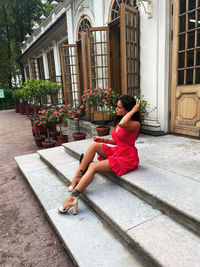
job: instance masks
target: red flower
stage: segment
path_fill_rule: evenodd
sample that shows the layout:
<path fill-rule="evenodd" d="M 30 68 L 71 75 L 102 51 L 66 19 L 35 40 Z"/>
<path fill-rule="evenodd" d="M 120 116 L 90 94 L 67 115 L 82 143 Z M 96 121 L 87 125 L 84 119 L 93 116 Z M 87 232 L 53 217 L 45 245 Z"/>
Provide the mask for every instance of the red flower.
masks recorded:
<path fill-rule="evenodd" d="M 66 108 L 66 105 L 63 105 L 64 108 Z"/>
<path fill-rule="evenodd" d="M 74 120 L 79 120 L 79 118 L 74 118 Z"/>
<path fill-rule="evenodd" d="M 84 105 L 81 105 L 80 108 L 84 108 Z"/>
<path fill-rule="evenodd" d="M 68 107 L 71 107 L 73 105 L 69 104 L 68 103 Z"/>
<path fill-rule="evenodd" d="M 47 111 L 44 110 L 42 110 L 41 114 L 43 114 Z"/>
<path fill-rule="evenodd" d="M 59 122 L 59 119 L 57 119 L 57 122 Z"/>
<path fill-rule="evenodd" d="M 106 99 L 103 99 L 102 101 L 103 103 L 106 102 Z"/>
<path fill-rule="evenodd" d="M 89 109 L 85 109 L 86 113 L 88 110 Z"/>
<path fill-rule="evenodd" d="M 68 111 L 68 114 L 72 114 L 72 111 Z"/>
<path fill-rule="evenodd" d="M 79 109 L 77 112 L 79 115 L 81 113 Z"/>

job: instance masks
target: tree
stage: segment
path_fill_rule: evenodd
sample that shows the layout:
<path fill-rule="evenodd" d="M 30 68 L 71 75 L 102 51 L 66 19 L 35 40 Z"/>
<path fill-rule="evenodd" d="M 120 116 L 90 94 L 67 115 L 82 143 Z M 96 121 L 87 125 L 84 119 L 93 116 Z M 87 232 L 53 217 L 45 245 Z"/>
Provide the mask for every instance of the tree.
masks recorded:
<path fill-rule="evenodd" d="M 39 0 L 0 0 L 0 53 L 1 57 L 0 66 L 0 86 L 6 88 L 12 88 L 13 80 L 17 76 L 15 75 L 23 76 L 23 66 L 16 62 L 21 53 L 21 45 L 27 33 L 30 35 L 32 34 L 32 26 L 36 23 L 40 23 L 40 17 L 43 13 L 47 16 L 51 9 L 50 1 L 44 4 Z"/>

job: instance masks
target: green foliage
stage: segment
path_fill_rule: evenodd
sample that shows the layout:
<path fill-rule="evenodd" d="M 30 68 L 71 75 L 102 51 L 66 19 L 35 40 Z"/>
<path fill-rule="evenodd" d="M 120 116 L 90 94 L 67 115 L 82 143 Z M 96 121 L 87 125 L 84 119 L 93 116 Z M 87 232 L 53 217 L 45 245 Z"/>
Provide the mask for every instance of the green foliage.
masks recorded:
<path fill-rule="evenodd" d="M 26 39 L 25 37 L 27 33 L 31 35 L 33 31 L 32 28 L 35 22 L 40 23 L 40 16 L 44 13 L 47 17 L 52 8 L 49 0 L 45 5 L 39 0 L 1 0 L 0 3 L 0 53 L 1 57 L 0 64 L 0 87 L 5 88 L 12 88 L 13 83 L 17 83 L 17 80 L 21 79 L 23 68 L 17 63 L 17 59 L 21 53 L 21 45 L 22 41 Z"/>
<path fill-rule="evenodd" d="M 22 99 L 23 103 L 27 103 L 27 102 L 34 98 L 36 101 L 40 103 L 40 106 L 42 106 L 42 97 L 49 95 L 53 96 L 53 95 L 57 94 L 61 86 L 56 83 L 51 82 L 49 81 L 33 79 L 33 80 L 28 79 L 24 84 L 20 85 L 20 89 L 16 90 L 19 92 L 15 92 L 14 95 L 15 99 Z"/>
<path fill-rule="evenodd" d="M 139 95 L 134 97 L 136 101 L 139 101 L 140 103 L 140 115 L 142 122 L 143 122 L 148 115 L 156 109 L 156 107 L 152 109 L 150 109 L 150 104 L 145 100 L 143 95 Z"/>
<path fill-rule="evenodd" d="M 0 100 L 0 110 L 5 109 L 11 109 L 15 107 L 15 102 L 12 96 L 13 92 L 11 89 L 4 89 L 4 94 L 5 98 L 1 99 Z"/>

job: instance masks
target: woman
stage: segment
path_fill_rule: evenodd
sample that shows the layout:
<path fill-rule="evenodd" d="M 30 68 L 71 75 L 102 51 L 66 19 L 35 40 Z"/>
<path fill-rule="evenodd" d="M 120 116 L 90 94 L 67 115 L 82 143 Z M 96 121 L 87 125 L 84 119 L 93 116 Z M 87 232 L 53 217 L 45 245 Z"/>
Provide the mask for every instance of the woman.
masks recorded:
<path fill-rule="evenodd" d="M 119 97 L 117 104 L 116 113 L 115 126 L 112 133 L 112 139 L 109 139 L 97 136 L 93 137 L 93 141 L 90 145 L 77 170 L 70 186 L 70 187 L 66 190 L 72 194 L 67 198 L 62 206 L 57 209 L 61 212 L 65 212 L 73 206 L 73 213 L 76 214 L 77 212 L 78 201 L 76 197 L 92 182 L 95 172 L 113 172 L 119 175 L 122 175 L 130 171 L 133 171 L 137 169 L 139 164 L 139 160 L 135 143 L 136 138 L 140 130 L 141 124 L 139 112 L 139 101 L 137 104 L 133 97 L 127 95 L 123 95 Z M 96 153 L 98 153 L 98 162 L 93 162 Z M 112 147 L 105 144 L 117 145 Z"/>

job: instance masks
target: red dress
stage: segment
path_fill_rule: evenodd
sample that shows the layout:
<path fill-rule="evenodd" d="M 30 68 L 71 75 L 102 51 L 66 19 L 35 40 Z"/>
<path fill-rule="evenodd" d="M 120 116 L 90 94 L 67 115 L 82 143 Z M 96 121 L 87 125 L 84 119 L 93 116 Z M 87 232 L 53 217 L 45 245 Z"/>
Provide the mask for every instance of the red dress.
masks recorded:
<path fill-rule="evenodd" d="M 115 126 L 112 132 L 112 137 L 115 141 L 117 145 L 113 147 L 105 144 L 103 144 L 104 151 L 106 155 L 109 160 L 109 164 L 111 168 L 116 174 L 121 175 L 122 175 L 130 171 L 133 171 L 138 169 L 139 161 L 137 150 L 135 146 L 135 141 L 138 134 L 137 132 L 131 132 L 123 128 L 119 128 L 117 132 L 116 131 L 116 126 Z M 98 160 L 105 160 L 105 158 L 104 158 L 99 155 L 98 156 Z"/>

